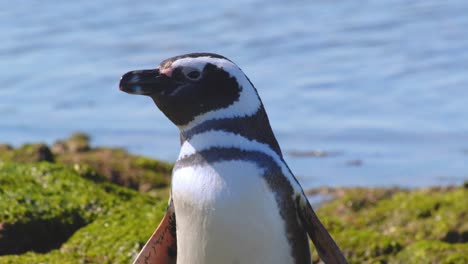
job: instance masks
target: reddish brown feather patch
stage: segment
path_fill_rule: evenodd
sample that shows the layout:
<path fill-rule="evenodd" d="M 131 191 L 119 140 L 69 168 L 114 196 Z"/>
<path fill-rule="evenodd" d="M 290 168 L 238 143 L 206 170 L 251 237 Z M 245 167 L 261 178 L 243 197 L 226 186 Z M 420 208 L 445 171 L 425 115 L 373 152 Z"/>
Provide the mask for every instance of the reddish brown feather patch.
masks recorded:
<path fill-rule="evenodd" d="M 165 76 L 171 77 L 172 75 L 172 71 L 173 71 L 172 67 L 168 66 L 167 67 L 163 67 L 160 71 L 160 74 L 167 75 Z"/>
<path fill-rule="evenodd" d="M 172 204 L 171 202 L 164 217 L 156 230 L 147 242 L 135 260 L 133 264 L 176 264 L 177 249 L 175 228 L 175 215 Z"/>

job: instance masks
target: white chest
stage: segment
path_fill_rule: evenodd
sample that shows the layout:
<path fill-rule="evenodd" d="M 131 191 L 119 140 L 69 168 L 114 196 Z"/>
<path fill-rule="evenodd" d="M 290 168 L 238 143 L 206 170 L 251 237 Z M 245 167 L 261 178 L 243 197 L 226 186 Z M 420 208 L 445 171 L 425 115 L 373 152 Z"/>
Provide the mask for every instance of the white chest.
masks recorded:
<path fill-rule="evenodd" d="M 178 264 L 203 264 L 226 263 L 230 264 L 255 263 L 292 263 L 291 249 L 286 236 L 284 220 L 281 218 L 275 197 L 262 176 L 263 172 L 254 162 L 242 161 L 224 161 L 203 166 L 199 165 L 180 168 L 173 172 L 172 197 L 175 206 L 177 230 Z"/>

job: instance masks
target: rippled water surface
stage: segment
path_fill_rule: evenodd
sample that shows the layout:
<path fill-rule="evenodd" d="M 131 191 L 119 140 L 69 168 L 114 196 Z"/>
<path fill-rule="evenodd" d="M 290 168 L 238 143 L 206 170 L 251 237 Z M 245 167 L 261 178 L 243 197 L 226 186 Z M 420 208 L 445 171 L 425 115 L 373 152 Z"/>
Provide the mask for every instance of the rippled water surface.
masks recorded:
<path fill-rule="evenodd" d="M 0 5 L 0 31 L 2 38 L 0 49 L 0 141 L 16 145 L 39 140 L 51 143 L 55 140 L 77 130 L 92 134 L 94 145 L 123 146 L 135 153 L 141 153 L 173 162 L 178 154 L 177 129 L 158 111 L 149 98 L 128 95 L 118 91 L 118 82 L 121 75 L 129 70 L 154 67 L 163 59 L 186 52 L 207 51 L 223 54 L 237 63 L 257 87 L 290 167 L 306 187 L 325 185 L 384 185 L 421 186 L 459 183 L 468 177 L 468 1 L 309 1 L 239 1 L 232 3 L 217 1 L 168 1 L 164 2 L 104 1 L 55 1 L 3 1 Z M 311 150 L 323 157 L 310 157 Z"/>

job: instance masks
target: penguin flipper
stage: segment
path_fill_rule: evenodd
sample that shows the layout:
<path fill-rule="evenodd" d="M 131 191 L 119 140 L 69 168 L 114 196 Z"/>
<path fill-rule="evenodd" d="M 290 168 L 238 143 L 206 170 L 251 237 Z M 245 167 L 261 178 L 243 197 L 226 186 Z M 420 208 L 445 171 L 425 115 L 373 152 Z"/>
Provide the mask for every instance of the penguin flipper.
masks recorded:
<path fill-rule="evenodd" d="M 132 264 L 175 264 L 177 257 L 176 223 L 175 212 L 172 200 L 171 198 L 165 215 L 161 221 L 158 227 L 147 242 L 138 255 Z"/>
<path fill-rule="evenodd" d="M 346 259 L 337 245 L 329 233 L 320 221 L 306 197 L 303 193 L 300 198 L 303 198 L 298 200 L 298 214 L 300 218 L 302 223 L 313 243 L 320 257 L 325 263 L 330 264 L 344 264 L 348 263 Z"/>

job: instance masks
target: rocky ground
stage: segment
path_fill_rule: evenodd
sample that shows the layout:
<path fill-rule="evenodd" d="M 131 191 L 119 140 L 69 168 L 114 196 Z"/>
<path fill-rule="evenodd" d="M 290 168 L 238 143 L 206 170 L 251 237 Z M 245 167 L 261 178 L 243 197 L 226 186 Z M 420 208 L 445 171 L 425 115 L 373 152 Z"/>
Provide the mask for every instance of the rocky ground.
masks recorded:
<path fill-rule="evenodd" d="M 152 159 L 130 154 L 121 149 L 90 147 L 88 137 L 83 134 L 74 134 L 68 139 L 56 142 L 52 147 L 42 144 L 29 144 L 16 148 L 6 145 L 0 145 L 0 263 L 128 263 L 134 258 L 158 224 L 164 213 L 167 202 L 171 165 Z M 350 263 L 468 263 L 468 184 L 461 186 L 412 190 L 357 188 L 322 189 L 310 190 L 311 194 L 324 193 L 332 195 L 335 199 L 322 205 L 317 211 L 319 216 L 345 253 Z M 317 261 L 316 253 L 313 260 Z"/>

